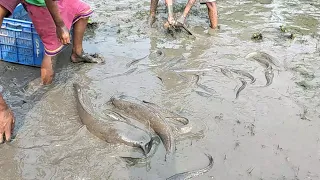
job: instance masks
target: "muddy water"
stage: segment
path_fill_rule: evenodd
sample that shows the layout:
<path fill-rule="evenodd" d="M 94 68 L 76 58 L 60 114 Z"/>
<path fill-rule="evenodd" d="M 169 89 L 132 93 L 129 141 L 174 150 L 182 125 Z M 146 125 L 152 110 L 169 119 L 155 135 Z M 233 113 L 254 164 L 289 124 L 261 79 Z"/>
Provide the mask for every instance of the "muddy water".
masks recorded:
<path fill-rule="evenodd" d="M 24 88 L 29 82 L 39 77 L 39 69 L 10 64 L 1 62 L 1 85 L 5 96 L 16 116 L 15 138 L 11 145 L 1 144 L 0 149 L 0 179 L 164 179 L 176 173 L 206 166 L 208 162 L 203 153 L 210 153 L 214 158 L 214 166 L 209 172 L 196 179 L 232 179 L 236 180 L 253 179 L 320 179 L 320 132 L 320 94 L 318 90 L 320 86 L 319 29 L 320 3 L 315 0 L 296 0 L 286 1 L 274 0 L 224 1 L 218 2 L 220 31 L 208 33 L 208 24 L 206 7 L 198 4 L 194 6 L 188 19 L 188 24 L 196 39 L 189 38 L 183 31 L 173 37 L 165 33 L 161 27 L 165 12 L 164 3 L 160 4 L 156 28 L 149 29 L 146 25 L 149 1 L 92 1 L 88 2 L 97 10 L 93 19 L 101 24 L 95 31 L 87 31 L 85 47 L 89 52 L 100 52 L 106 59 L 106 65 L 75 65 L 68 62 L 69 51 L 58 57 L 55 81 L 53 85 L 40 90 L 29 96 L 30 88 Z M 74 81 L 87 86 L 86 90 L 89 94 L 97 112 L 103 114 L 110 97 L 116 94 L 124 94 L 147 100 L 176 111 L 189 118 L 193 127 L 192 133 L 179 138 L 177 142 L 177 152 L 171 164 L 164 162 L 165 149 L 161 145 L 148 165 L 130 166 L 118 157 L 119 154 L 140 155 L 138 150 L 123 146 L 113 146 L 101 141 L 92 135 L 80 124 L 75 107 L 72 85 Z M 280 61 L 281 65 L 275 72 L 273 83 L 265 88 L 264 68 L 256 62 L 244 58 L 247 54 L 257 50 L 261 50 L 270 54 Z M 257 78 L 256 82 L 247 86 L 240 94 L 239 98 L 235 100 L 235 93 L 241 85 L 241 81 L 225 77 L 214 65 L 247 71 Z M 159 49 L 166 55 L 159 57 L 151 55 L 128 68 L 126 64 L 135 59 L 143 57 Z M 284 25 L 297 36 L 294 40 L 286 38 L 279 29 L 279 25 Z M 207 93 L 197 86 L 195 73 L 200 75 L 199 83 L 215 90 Z M 263 37 L 262 41 L 253 41 L 250 36 L 254 33 L 262 33 Z M 176 11 L 181 12 L 186 1 L 177 1 Z M 180 72 L 184 69 L 202 69 L 207 71 L 200 72 Z"/>

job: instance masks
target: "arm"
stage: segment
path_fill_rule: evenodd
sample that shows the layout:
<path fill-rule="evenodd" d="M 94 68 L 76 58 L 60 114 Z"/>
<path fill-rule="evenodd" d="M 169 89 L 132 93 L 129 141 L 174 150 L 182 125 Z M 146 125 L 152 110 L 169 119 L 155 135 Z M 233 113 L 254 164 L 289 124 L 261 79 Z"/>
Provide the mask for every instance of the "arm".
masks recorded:
<path fill-rule="evenodd" d="M 167 7 L 168 11 L 168 20 L 169 24 L 172 24 L 174 21 L 173 13 L 174 15 L 173 10 L 173 1 L 171 0 L 166 0 Z"/>
<path fill-rule="evenodd" d="M 70 42 L 70 36 L 68 28 L 66 27 L 64 22 L 60 14 L 58 6 L 56 3 L 56 0 L 45 0 L 46 5 L 51 15 L 56 26 L 56 29 L 57 35 L 60 40 L 62 44 L 69 44 Z"/>
<path fill-rule="evenodd" d="M 64 22 L 61 17 L 60 14 L 58 7 L 55 0 L 45 0 L 46 5 L 53 19 L 55 24 L 57 27 L 61 27 L 65 26 Z"/>

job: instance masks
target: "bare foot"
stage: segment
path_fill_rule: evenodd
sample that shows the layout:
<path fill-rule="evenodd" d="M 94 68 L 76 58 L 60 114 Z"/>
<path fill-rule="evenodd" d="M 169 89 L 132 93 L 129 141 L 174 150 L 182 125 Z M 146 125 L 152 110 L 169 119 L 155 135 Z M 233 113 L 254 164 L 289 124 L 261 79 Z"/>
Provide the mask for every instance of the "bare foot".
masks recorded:
<path fill-rule="evenodd" d="M 49 68 L 41 68 L 41 80 L 43 85 L 47 85 L 51 84 L 53 80 L 54 72 L 52 68 L 51 69 Z"/>
<path fill-rule="evenodd" d="M 54 74 L 53 65 L 53 57 L 47 56 L 45 56 L 42 62 L 41 67 L 41 80 L 44 85 L 47 85 L 52 83 L 53 78 Z"/>
<path fill-rule="evenodd" d="M 82 52 L 82 53 L 83 54 L 79 55 L 75 53 L 72 53 L 71 57 L 71 61 L 74 63 L 81 63 L 79 62 L 88 63 L 104 63 L 104 61 L 102 57 L 98 54 L 97 53 L 93 54 L 90 54 Z"/>

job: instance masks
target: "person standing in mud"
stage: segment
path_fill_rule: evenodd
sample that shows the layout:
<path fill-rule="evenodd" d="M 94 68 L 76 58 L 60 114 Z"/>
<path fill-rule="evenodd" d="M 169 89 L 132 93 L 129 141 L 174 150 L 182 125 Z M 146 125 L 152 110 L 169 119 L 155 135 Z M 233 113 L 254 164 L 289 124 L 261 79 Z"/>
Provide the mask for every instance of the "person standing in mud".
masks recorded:
<path fill-rule="evenodd" d="M 210 26 L 212 29 L 216 29 L 217 28 L 218 20 L 217 11 L 216 0 L 199 0 L 200 2 L 200 4 L 206 4 L 206 5 L 208 9 L 208 14 L 210 22 Z M 182 26 L 185 24 L 186 18 L 189 12 L 194 4 L 196 0 L 188 0 L 188 2 L 186 6 L 182 15 L 177 20 L 174 24 L 175 26 L 180 27 L 178 26 Z"/>
<path fill-rule="evenodd" d="M 45 49 L 45 53 L 41 67 L 41 76 L 42 84 L 45 85 L 51 84 L 53 79 L 54 74 L 52 58 L 61 52 L 65 46 L 70 44 L 70 31 L 72 24 L 74 28 L 73 45 L 72 53 L 70 60 L 74 63 L 83 62 L 94 63 L 96 62 L 93 57 L 86 53 L 84 53 L 82 44 L 83 38 L 87 25 L 89 16 L 92 16 L 93 11 L 88 4 L 80 0 L 58 0 L 60 1 L 52 0 L 22 0 L 23 5 L 28 12 L 28 14 L 32 21 L 36 30 L 44 45 Z"/>
<path fill-rule="evenodd" d="M 96 62 L 93 57 L 83 52 L 82 41 L 89 17 L 93 12 L 89 5 L 80 0 L 61 0 L 57 1 L 53 0 L 22 0 L 22 3 L 32 21 L 34 26 L 42 41 L 45 47 L 45 53 L 41 67 L 41 76 L 42 84 L 45 85 L 51 84 L 53 79 L 54 73 L 52 59 L 54 56 L 61 52 L 66 45 L 70 44 L 70 36 L 69 31 L 72 25 L 74 25 L 73 50 L 70 58 L 72 62 L 76 63 L 81 62 Z M 3 135 L 4 133 L 8 142 L 11 136 L 11 132 L 14 126 L 14 117 L 12 112 L 6 103 L 1 94 L 0 95 L 0 142 L 3 142 Z M 20 1 L 20 0 L 0 0 L 0 19 L 2 25 L 3 18 L 11 14 Z"/>
<path fill-rule="evenodd" d="M 151 0 L 150 5 L 150 13 L 149 20 L 149 24 L 151 27 L 156 20 L 156 11 L 158 4 L 159 0 Z M 170 25 L 174 24 L 175 22 L 173 14 L 174 14 L 173 11 L 173 0 L 165 0 L 166 6 L 167 6 L 168 14 L 168 18 L 167 20 Z"/>
<path fill-rule="evenodd" d="M 14 127 L 14 116 L 11 110 L 6 103 L 0 91 L 0 143 L 1 143 L 5 140 L 8 141 L 10 141 L 11 137 L 11 133 Z M 0 0 L 0 25 L 2 25 L 3 19 L 11 15 L 17 5 L 19 4 L 20 0 Z M 5 139 L 4 139 L 4 135 L 5 135 Z"/>

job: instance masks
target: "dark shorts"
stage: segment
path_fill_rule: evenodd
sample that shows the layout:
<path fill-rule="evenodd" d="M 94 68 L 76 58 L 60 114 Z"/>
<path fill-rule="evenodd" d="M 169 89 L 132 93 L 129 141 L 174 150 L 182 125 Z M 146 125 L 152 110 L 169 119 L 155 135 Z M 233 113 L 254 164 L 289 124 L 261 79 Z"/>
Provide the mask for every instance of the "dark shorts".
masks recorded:
<path fill-rule="evenodd" d="M 20 2 L 20 0 L 0 0 L 0 5 L 7 9 L 10 13 L 7 15 L 7 17 L 10 16 L 16 7 Z"/>

